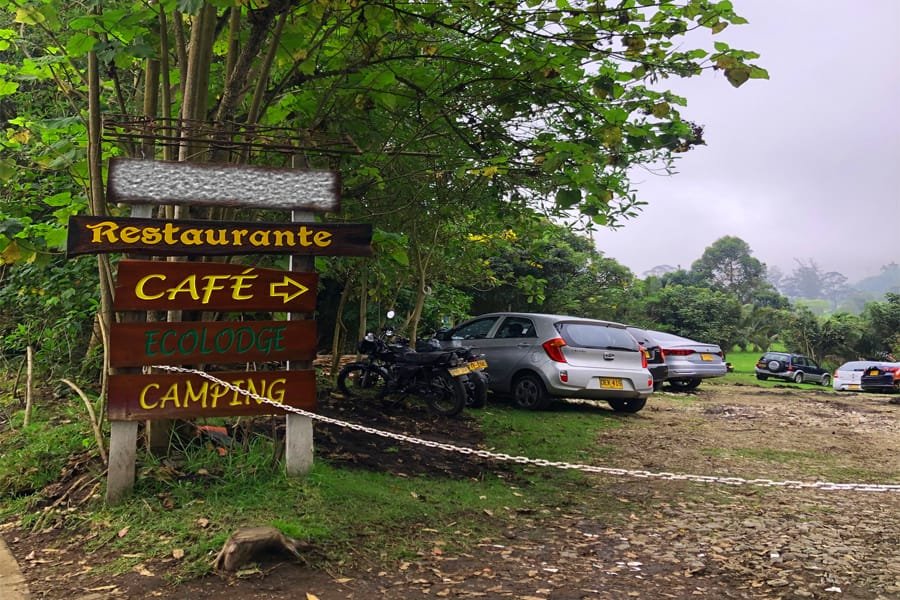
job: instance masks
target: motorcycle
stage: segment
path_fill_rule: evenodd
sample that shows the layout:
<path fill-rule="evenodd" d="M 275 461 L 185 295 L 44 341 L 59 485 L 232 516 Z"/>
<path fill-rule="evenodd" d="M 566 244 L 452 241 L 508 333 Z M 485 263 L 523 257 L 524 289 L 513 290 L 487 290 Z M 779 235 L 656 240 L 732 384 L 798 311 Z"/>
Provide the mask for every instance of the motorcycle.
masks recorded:
<path fill-rule="evenodd" d="M 443 416 L 454 416 L 460 413 L 466 405 L 468 394 L 464 378 L 470 373 L 468 365 L 454 352 L 447 351 L 413 352 L 406 343 L 388 343 L 394 333 L 388 329 L 378 336 L 368 332 L 360 342 L 358 348 L 360 352 L 367 355 L 364 360 L 347 364 L 339 372 L 337 383 L 341 392 L 348 398 L 383 400 L 392 396 L 403 398 L 410 395 L 422 398 L 433 412 Z"/>
<path fill-rule="evenodd" d="M 486 370 L 487 366 L 485 355 L 474 352 L 473 348 L 464 346 L 447 348 L 442 348 L 436 336 L 426 340 L 417 340 L 416 347 L 417 352 L 442 350 L 455 353 L 468 366 L 469 372 L 464 381 L 467 392 L 466 406 L 470 408 L 482 408 L 486 406 L 489 380 Z"/>

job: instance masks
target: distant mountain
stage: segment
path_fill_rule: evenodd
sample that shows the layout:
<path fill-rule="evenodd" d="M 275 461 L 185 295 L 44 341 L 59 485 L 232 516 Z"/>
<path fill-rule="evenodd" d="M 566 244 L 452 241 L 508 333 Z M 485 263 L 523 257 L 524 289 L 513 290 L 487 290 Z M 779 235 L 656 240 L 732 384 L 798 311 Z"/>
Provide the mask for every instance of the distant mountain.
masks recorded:
<path fill-rule="evenodd" d="M 878 296 L 884 296 L 887 292 L 896 293 L 900 293 L 900 266 L 896 263 L 892 262 L 881 267 L 881 273 L 875 276 L 865 278 L 852 286 L 859 291 L 869 292 Z"/>

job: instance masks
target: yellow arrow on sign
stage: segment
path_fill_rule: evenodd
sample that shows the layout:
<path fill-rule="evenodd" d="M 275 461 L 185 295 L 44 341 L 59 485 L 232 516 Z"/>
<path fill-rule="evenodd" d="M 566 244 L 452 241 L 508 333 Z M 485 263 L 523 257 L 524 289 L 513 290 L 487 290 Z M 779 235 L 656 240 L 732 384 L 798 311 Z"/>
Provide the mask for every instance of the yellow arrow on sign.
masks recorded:
<path fill-rule="evenodd" d="M 309 288 L 301 284 L 286 276 L 284 276 L 282 283 L 270 283 L 270 297 L 282 297 L 284 303 L 287 303 L 303 294 L 309 290 Z M 276 288 L 288 288 L 284 291 L 277 291 Z M 294 291 L 291 290 L 292 287 L 297 289 Z"/>

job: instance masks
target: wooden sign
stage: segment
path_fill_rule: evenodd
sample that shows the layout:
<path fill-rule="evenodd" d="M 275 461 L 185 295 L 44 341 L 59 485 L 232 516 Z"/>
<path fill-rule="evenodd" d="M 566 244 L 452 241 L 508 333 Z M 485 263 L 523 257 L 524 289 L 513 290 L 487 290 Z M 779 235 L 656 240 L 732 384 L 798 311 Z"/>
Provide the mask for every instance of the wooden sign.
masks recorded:
<path fill-rule="evenodd" d="M 335 171 L 264 167 L 218 163 L 197 163 L 118 158 L 112 158 L 109 162 L 107 196 L 109 201 L 131 204 L 180 204 L 298 210 L 321 212 L 339 212 L 340 177 Z"/>
<path fill-rule="evenodd" d="M 371 256 L 372 225 L 366 224 L 328 224 L 309 222 L 282 223 L 232 222 L 201 220 L 173 220 L 115 217 L 74 216 L 69 218 L 67 244 L 68 256 L 116 252 L 165 256 L 183 255 L 188 256 L 200 255 L 209 256 L 264 254 L 351 256 Z"/>
<path fill-rule="evenodd" d="M 118 262 L 118 272 L 113 309 L 119 311 L 142 310 L 281 311 L 307 313 L 315 309 L 318 275 L 314 273 L 302 273 L 252 267 L 235 264 L 128 260 Z"/>
<path fill-rule="evenodd" d="M 148 365 L 219 364 L 265 361 L 312 360 L 316 352 L 316 322 L 311 320 L 287 321 L 114 323 L 110 331 L 109 361 L 111 367 L 130 367 Z"/>
<path fill-rule="evenodd" d="M 133 421 L 149 419 L 195 418 L 200 417 L 285 414 L 284 410 L 258 401 L 198 375 L 161 373 L 148 375 L 136 374 L 119 374 L 109 376 L 108 415 L 111 420 Z M 309 410 L 316 409 L 315 371 L 311 370 L 293 371 L 215 372 L 217 378 L 240 388 L 289 406 Z"/>

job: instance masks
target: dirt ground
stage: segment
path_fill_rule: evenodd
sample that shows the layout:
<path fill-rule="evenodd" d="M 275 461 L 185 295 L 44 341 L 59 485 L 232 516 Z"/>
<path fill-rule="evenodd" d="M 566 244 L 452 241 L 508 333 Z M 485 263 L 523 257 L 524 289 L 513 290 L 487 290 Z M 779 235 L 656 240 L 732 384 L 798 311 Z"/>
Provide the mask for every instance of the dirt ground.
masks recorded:
<path fill-rule="evenodd" d="M 769 598 L 900 599 L 900 493 L 806 490 L 693 482 L 629 476 L 590 475 L 585 503 L 616 501 L 626 508 L 624 520 L 602 521 L 582 516 L 593 513 L 573 504 L 537 512 L 517 511 L 491 515 L 502 522 L 502 536 L 480 540 L 469 553 L 455 554 L 444 549 L 448 541 L 435 538 L 417 560 L 335 573 L 323 573 L 276 554 L 242 577 L 211 576 L 172 587 L 160 575 L 166 564 L 150 564 L 118 578 L 98 577 L 90 572 L 103 557 L 84 555 L 77 543 L 52 531 L 29 535 L 9 524 L 0 531 L 23 569 L 34 599 L 166 598 L 343 599 L 505 598 L 553 600 L 644 598 Z M 783 480 L 900 483 L 900 405 L 890 396 L 718 385 L 701 387 L 692 395 L 656 393 L 642 412 L 628 417 L 624 427 L 602 430 L 596 444 L 616 450 L 599 466 L 648 471 Z M 417 445 L 402 453 L 382 452 L 389 442 L 367 435 L 316 425 L 316 453 L 329 461 L 404 475 L 425 474 L 467 478 L 509 467 Z M 401 411 L 359 414 L 343 403 L 326 403 L 323 412 L 369 425 L 476 447 L 483 439 L 471 420 L 434 419 Z M 603 408 L 582 405 L 551 408 L 583 411 L 586 417 Z M 831 477 L 820 477 L 819 466 L 825 464 Z M 73 478 L 81 467 L 74 461 Z"/>

